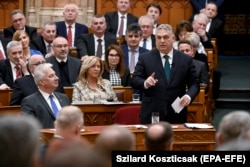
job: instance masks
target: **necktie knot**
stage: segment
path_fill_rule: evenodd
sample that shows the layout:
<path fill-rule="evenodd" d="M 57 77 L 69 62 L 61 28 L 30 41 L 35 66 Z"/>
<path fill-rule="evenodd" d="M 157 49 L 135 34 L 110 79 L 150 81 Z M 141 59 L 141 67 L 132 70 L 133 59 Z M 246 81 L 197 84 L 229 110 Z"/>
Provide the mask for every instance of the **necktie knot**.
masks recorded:
<path fill-rule="evenodd" d="M 100 43 L 102 42 L 102 39 L 100 39 L 96 40 Z"/>
<path fill-rule="evenodd" d="M 68 27 L 69 29 L 73 27 L 71 26 L 70 24 Z"/>

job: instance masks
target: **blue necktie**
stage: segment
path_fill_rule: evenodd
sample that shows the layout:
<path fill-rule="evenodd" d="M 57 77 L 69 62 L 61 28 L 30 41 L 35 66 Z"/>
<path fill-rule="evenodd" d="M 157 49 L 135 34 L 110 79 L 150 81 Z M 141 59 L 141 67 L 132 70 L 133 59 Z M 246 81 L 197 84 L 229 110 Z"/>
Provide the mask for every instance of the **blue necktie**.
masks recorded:
<path fill-rule="evenodd" d="M 55 116 L 56 118 L 59 111 L 55 102 L 53 99 L 54 97 L 55 96 L 51 95 L 49 96 L 52 109 Z"/>
<path fill-rule="evenodd" d="M 147 39 L 143 39 L 143 48 L 148 49 L 146 47 L 146 43 Z"/>
<path fill-rule="evenodd" d="M 169 79 L 170 71 L 169 57 L 168 55 L 164 55 L 165 60 L 166 58 L 164 68 L 165 74 L 167 78 L 168 79 Z"/>

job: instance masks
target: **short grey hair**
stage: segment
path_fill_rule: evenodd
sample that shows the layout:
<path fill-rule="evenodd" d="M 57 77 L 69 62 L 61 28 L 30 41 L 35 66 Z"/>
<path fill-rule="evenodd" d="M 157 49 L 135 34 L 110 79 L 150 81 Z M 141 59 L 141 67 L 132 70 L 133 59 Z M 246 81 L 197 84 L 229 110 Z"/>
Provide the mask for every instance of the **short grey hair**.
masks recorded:
<path fill-rule="evenodd" d="M 22 46 L 21 42 L 17 41 L 11 41 L 7 44 L 7 48 L 6 46 L 7 50 L 8 53 L 12 47 L 13 49 L 13 47 L 21 45 Z"/>
<path fill-rule="evenodd" d="M 68 8 L 67 7 L 71 5 L 75 7 L 77 14 L 78 12 L 78 6 L 74 3 L 69 3 L 65 5 L 63 9 L 63 12 L 66 12 L 64 11 Z"/>
<path fill-rule="evenodd" d="M 172 34 L 173 35 L 175 35 L 173 29 L 171 25 L 167 24 L 163 24 L 159 25 L 156 29 L 156 33 L 159 29 L 160 30 L 162 29 L 170 31 Z"/>
<path fill-rule="evenodd" d="M 45 74 L 45 72 L 48 68 L 52 68 L 53 66 L 53 65 L 49 63 L 46 63 L 38 65 L 34 71 L 34 79 L 37 86 L 39 82 L 39 81 L 44 78 Z"/>
<path fill-rule="evenodd" d="M 138 21 L 138 22 L 140 26 L 144 19 L 145 20 L 149 20 L 151 25 L 153 26 L 154 25 L 154 21 L 153 18 L 147 15 L 144 15 L 140 17 Z"/>
<path fill-rule="evenodd" d="M 197 21 L 198 18 L 202 18 L 206 20 L 207 24 L 209 20 L 209 19 L 206 14 L 202 13 L 198 13 L 200 14 L 196 14 L 194 17 L 193 22 Z"/>

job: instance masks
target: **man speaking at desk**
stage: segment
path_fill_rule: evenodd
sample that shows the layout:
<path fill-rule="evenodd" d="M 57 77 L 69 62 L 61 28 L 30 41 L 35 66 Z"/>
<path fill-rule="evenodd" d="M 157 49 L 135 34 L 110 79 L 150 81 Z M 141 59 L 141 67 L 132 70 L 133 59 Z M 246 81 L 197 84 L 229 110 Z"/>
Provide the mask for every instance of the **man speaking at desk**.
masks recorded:
<path fill-rule="evenodd" d="M 200 91 L 198 78 L 195 73 L 195 68 L 192 61 L 191 57 L 172 48 L 175 38 L 174 33 L 171 26 L 167 24 L 163 24 L 157 27 L 156 34 L 156 48 L 146 53 L 139 56 L 138 62 L 135 68 L 134 74 L 131 81 L 131 86 L 136 89 L 140 89 L 143 90 L 141 106 L 141 110 L 140 117 L 141 123 L 146 124 L 151 123 L 151 116 L 152 112 L 159 112 L 160 117 L 160 121 L 167 121 L 171 123 L 183 123 L 187 121 L 187 106 L 193 101 L 195 97 Z M 184 107 L 179 113 L 174 112 L 176 111 L 171 106 L 178 96 L 180 100 L 177 105 Z"/>

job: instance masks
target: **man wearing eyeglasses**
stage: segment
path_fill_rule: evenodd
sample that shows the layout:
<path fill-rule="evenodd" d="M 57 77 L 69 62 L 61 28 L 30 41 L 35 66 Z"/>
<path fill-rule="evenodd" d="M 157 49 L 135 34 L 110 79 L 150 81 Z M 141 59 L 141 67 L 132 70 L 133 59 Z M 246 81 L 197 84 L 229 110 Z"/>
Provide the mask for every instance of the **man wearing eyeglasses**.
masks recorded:
<path fill-rule="evenodd" d="M 53 68 L 59 78 L 59 84 L 57 89 L 56 90 L 57 92 L 61 92 L 64 93 L 63 87 L 66 86 L 72 86 L 72 84 L 76 82 L 79 72 L 80 72 L 81 64 L 82 63 L 80 59 L 69 56 L 69 48 L 67 39 L 63 37 L 59 37 L 55 38 L 52 44 L 52 47 L 54 54 L 55 55 L 48 58 L 46 58 L 46 62 L 50 63 L 54 66 L 51 68 Z"/>
<path fill-rule="evenodd" d="M 28 67 L 31 75 L 27 75 L 18 79 L 15 80 L 13 88 L 13 91 L 10 103 L 11 106 L 16 105 L 20 105 L 23 98 L 37 91 L 38 89 L 35 83 L 33 76 L 35 68 L 40 64 L 42 64 L 46 62 L 43 56 L 41 55 L 34 55 L 32 56 L 31 56 L 28 62 Z"/>
<path fill-rule="evenodd" d="M 12 39 L 13 35 L 14 34 L 16 30 L 22 30 L 26 32 L 29 36 L 31 40 L 32 39 L 37 36 L 37 31 L 35 27 L 27 26 L 26 23 L 26 19 L 23 12 L 19 9 L 16 9 L 12 11 L 11 16 L 12 26 L 5 28 L 3 33 L 5 38 L 9 38 Z"/>

